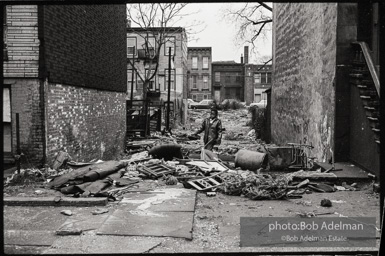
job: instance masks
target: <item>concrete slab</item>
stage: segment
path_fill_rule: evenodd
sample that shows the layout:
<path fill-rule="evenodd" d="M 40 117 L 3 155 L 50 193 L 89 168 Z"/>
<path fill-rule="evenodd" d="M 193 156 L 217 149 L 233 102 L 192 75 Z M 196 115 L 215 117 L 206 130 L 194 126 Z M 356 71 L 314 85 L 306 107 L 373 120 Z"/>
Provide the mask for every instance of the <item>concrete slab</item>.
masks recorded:
<path fill-rule="evenodd" d="M 5 255 L 15 254 L 20 255 L 20 254 L 31 255 L 35 255 L 42 254 L 45 249 L 46 251 L 47 247 L 37 246 L 27 246 L 9 245 L 4 245 L 4 249 L 3 251 Z"/>
<path fill-rule="evenodd" d="M 133 253 L 134 254 L 144 253 L 161 244 L 163 238 L 151 238 L 145 237 L 141 238 L 125 237 L 120 237 L 117 240 L 116 236 L 73 236 L 71 237 L 62 237 L 56 240 L 51 247 L 45 250 L 42 254 L 115 254 L 119 253 L 129 254 Z"/>
<path fill-rule="evenodd" d="M 100 229 L 96 230 L 98 235 L 112 235 L 135 236 L 149 236 L 174 237 L 192 239 L 193 218 L 194 212 L 151 212 L 145 211 L 139 212 L 139 211 L 134 214 L 121 210 L 116 210 L 105 222 Z"/>
<path fill-rule="evenodd" d="M 120 209 L 124 209 L 128 211 L 137 209 L 140 210 L 147 210 L 153 212 L 173 212 L 190 211 L 194 211 L 195 208 L 196 192 L 195 190 L 180 189 L 172 188 L 173 189 L 157 190 L 150 194 L 125 194 L 124 197 L 119 204 Z"/>
<path fill-rule="evenodd" d="M 60 213 L 61 209 L 54 207 L 11 207 L 5 206 L 3 209 L 4 226 L 4 230 L 12 230 L 43 231 L 54 231 L 61 225 L 65 222 L 68 217 Z"/>
<path fill-rule="evenodd" d="M 66 221 L 57 229 L 59 230 L 78 229 L 83 231 L 94 230 L 100 228 L 101 226 L 105 221 L 108 217 L 110 213 L 108 213 L 97 215 L 93 215 L 92 212 L 93 211 L 97 209 L 97 207 L 88 207 L 86 208 L 76 208 L 74 214 L 74 215 L 68 217 Z"/>
<path fill-rule="evenodd" d="M 340 163 L 335 163 L 335 169 L 343 169 L 340 171 L 330 171 L 330 173 L 334 173 L 337 177 L 337 179 L 350 179 L 354 180 L 355 179 L 364 181 L 370 179 L 368 176 L 368 172 L 365 171 L 359 167 L 351 163 L 347 162 L 338 162 Z M 331 168 L 332 168 L 332 164 L 321 162 L 319 162 L 315 163 L 323 169 L 323 170 L 327 170 Z"/>
<path fill-rule="evenodd" d="M 192 239 L 193 214 L 195 209 L 196 191 L 192 190 L 176 188 L 169 188 L 167 189 L 157 190 L 150 194 L 126 194 L 119 204 L 119 209 L 112 213 L 103 224 L 102 227 L 97 230 L 97 234 L 104 235 L 148 236 L 177 237 Z"/>
<path fill-rule="evenodd" d="M 55 202 L 55 197 L 5 197 L 2 204 L 9 206 L 79 206 L 77 207 L 86 206 L 106 206 L 108 201 L 107 198 L 81 198 L 65 197 L 61 197 L 61 200 L 59 202 Z"/>
<path fill-rule="evenodd" d="M 55 240 L 56 238 L 55 233 L 52 231 L 40 231 L 32 230 L 34 231 L 26 230 L 7 230 L 5 231 L 4 232 L 4 244 L 7 245 L 11 245 L 34 246 L 51 246 Z"/>

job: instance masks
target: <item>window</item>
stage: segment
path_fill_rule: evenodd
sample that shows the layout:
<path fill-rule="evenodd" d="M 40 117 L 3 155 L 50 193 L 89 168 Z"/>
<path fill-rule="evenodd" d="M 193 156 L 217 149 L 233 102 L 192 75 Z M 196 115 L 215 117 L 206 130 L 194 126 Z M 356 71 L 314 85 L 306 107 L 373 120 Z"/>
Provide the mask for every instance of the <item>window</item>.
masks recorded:
<path fill-rule="evenodd" d="M 3 88 L 3 152 L 10 152 L 12 151 L 11 144 L 12 146 L 11 139 L 11 135 L 12 131 L 11 124 L 11 114 L 10 89 L 10 85 L 5 85 L 3 86 L 8 86 Z"/>
<path fill-rule="evenodd" d="M 195 102 L 197 100 L 197 96 L 198 95 L 194 94 L 193 93 L 192 98 Z"/>
<path fill-rule="evenodd" d="M 174 90 L 175 88 L 175 70 L 173 69 L 171 69 L 171 76 L 170 85 L 170 89 Z M 165 91 L 168 91 L 169 71 L 168 73 L 169 69 L 165 69 Z"/>
<path fill-rule="evenodd" d="M 198 76 L 194 75 L 192 77 L 192 87 L 193 89 L 197 89 L 197 77 Z"/>
<path fill-rule="evenodd" d="M 198 69 L 198 57 L 192 57 L 192 69 Z"/>
<path fill-rule="evenodd" d="M 209 69 L 209 57 L 203 57 L 203 69 Z"/>
<path fill-rule="evenodd" d="M 174 55 L 175 45 L 175 37 L 166 37 L 165 40 L 165 53 L 164 51 L 165 56 L 168 56 L 169 54 L 169 49 L 171 46 L 171 55 Z"/>
<path fill-rule="evenodd" d="M 226 73 L 225 81 L 226 83 L 230 83 L 231 79 L 230 81 L 231 77 L 229 73 Z"/>
<path fill-rule="evenodd" d="M 147 37 L 147 38 L 143 44 L 142 45 L 142 49 L 144 49 L 147 56 L 152 57 L 154 57 L 155 53 L 156 44 L 155 37 Z"/>
<path fill-rule="evenodd" d="M 208 95 L 206 94 L 204 94 L 204 98 L 205 100 L 208 99 Z"/>
<path fill-rule="evenodd" d="M 272 74 L 271 73 L 267 73 L 267 83 L 271 83 L 272 81 Z"/>
<path fill-rule="evenodd" d="M 155 82 L 155 76 L 153 76 L 149 82 L 149 87 L 148 85 L 149 90 L 154 90 L 156 89 L 155 84 L 156 80 Z M 146 74 L 145 73 L 146 80 L 154 74 L 155 70 L 151 70 L 147 69 L 145 70 Z"/>
<path fill-rule="evenodd" d="M 241 80 L 240 74 L 239 73 L 235 73 L 235 77 L 236 75 L 235 80 L 236 82 L 240 82 Z"/>
<path fill-rule="evenodd" d="M 132 55 L 130 56 L 136 55 L 137 45 L 137 38 L 133 37 L 128 37 L 127 40 L 127 55 Z"/>
<path fill-rule="evenodd" d="M 215 72 L 215 82 L 220 82 L 220 72 Z"/>
<path fill-rule="evenodd" d="M 260 84 L 261 82 L 261 73 L 255 73 L 254 76 L 254 84 Z"/>
<path fill-rule="evenodd" d="M 262 73 L 261 76 L 261 83 L 267 83 L 267 73 Z"/>
<path fill-rule="evenodd" d="M 209 89 L 208 84 L 208 75 L 203 75 L 203 89 Z"/>
<path fill-rule="evenodd" d="M 128 69 L 127 78 L 127 91 L 131 92 L 129 91 L 131 91 L 131 86 L 132 82 L 133 82 L 134 86 L 133 89 L 135 90 L 137 89 L 136 86 L 137 88 L 136 83 L 136 72 L 134 72 L 134 76 L 133 79 L 134 77 L 133 81 L 132 80 L 132 69 Z"/>

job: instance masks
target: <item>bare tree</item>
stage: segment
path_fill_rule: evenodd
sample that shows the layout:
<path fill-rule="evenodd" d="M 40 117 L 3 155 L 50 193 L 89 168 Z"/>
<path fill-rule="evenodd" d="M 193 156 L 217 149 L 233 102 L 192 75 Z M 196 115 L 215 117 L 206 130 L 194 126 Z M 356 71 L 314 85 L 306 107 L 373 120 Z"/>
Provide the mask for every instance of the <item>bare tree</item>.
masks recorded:
<path fill-rule="evenodd" d="M 239 29 L 237 30 L 236 39 L 235 41 L 240 44 L 244 44 L 247 43 L 252 45 L 252 51 L 257 51 L 256 43 L 258 39 L 266 37 L 267 33 L 266 32 L 271 29 L 272 19 L 272 7 L 265 3 L 261 2 L 254 2 L 252 3 L 244 3 L 241 8 L 232 6 L 225 8 L 223 12 L 226 19 L 231 22 L 239 25 Z M 263 62 L 267 62 L 264 59 Z M 265 59 L 266 56 L 262 57 Z"/>
<path fill-rule="evenodd" d="M 187 31 L 192 27 L 176 27 L 175 25 L 179 23 L 182 18 L 186 15 L 183 11 L 187 4 L 185 3 L 147 3 L 145 4 L 127 4 L 127 14 L 130 25 L 133 28 L 131 32 L 137 35 L 145 43 L 141 45 L 142 49 L 146 55 L 146 60 L 143 66 L 148 66 L 151 72 L 147 72 L 138 66 L 136 66 L 132 59 L 128 59 L 130 64 L 143 84 L 143 99 L 146 99 L 147 92 L 150 82 L 157 73 L 159 65 L 159 61 L 157 61 L 161 52 L 162 46 L 166 46 L 169 42 L 175 44 L 176 42 L 169 41 L 178 37 L 172 37 L 177 33 L 182 33 L 186 37 L 187 37 Z M 183 40 L 188 40 L 185 37 Z"/>

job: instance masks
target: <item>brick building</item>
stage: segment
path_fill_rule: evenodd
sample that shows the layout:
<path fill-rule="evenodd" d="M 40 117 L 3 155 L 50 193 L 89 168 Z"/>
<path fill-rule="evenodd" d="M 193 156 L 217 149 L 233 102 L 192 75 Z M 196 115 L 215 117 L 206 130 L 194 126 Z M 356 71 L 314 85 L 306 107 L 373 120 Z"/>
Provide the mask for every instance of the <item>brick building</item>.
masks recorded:
<path fill-rule="evenodd" d="M 237 63 L 234 61 L 216 61 L 212 63 L 212 96 L 217 102 L 221 102 L 225 99 L 236 99 L 240 101 L 244 101 L 244 63 Z"/>
<path fill-rule="evenodd" d="M 71 5 L 7 5 L 4 9 L 4 42 L 7 46 L 4 50 L 3 67 L 4 84 L 3 88 L 4 102 L 4 150 L 11 158 L 16 152 L 16 112 L 20 117 L 20 141 L 21 151 L 24 155 L 23 162 L 36 165 L 52 162 L 59 151 L 65 151 L 78 161 L 88 161 L 94 159 L 111 159 L 124 150 L 125 128 L 125 101 L 127 81 L 126 48 L 126 5 L 97 5 L 93 6 Z"/>
<path fill-rule="evenodd" d="M 183 93 L 187 88 L 187 37 L 185 29 L 180 27 L 172 27 L 164 28 L 160 27 L 150 28 L 127 27 L 127 57 L 135 63 L 134 73 L 131 63 L 127 61 L 127 86 L 128 98 L 131 94 L 131 85 L 133 80 L 133 96 L 137 98 L 142 98 L 143 94 L 143 82 L 139 77 L 138 73 L 143 74 L 146 72 L 156 73 L 149 85 L 149 90 L 147 95 L 154 101 L 160 100 L 167 101 L 168 85 L 169 53 L 169 47 L 171 47 L 172 64 L 171 71 L 171 93 L 170 97 L 176 106 L 181 107 Z M 157 49 L 159 42 L 158 37 L 160 32 L 165 37 L 165 41 L 162 41 L 158 57 L 156 48 Z M 144 45 L 146 41 L 151 45 L 150 49 L 151 53 L 146 55 L 146 48 Z M 132 79 L 132 74 L 134 74 L 134 79 Z"/>
<path fill-rule="evenodd" d="M 245 101 L 248 105 L 254 102 L 259 102 L 262 100 L 267 100 L 267 95 L 265 91 L 271 88 L 272 78 L 271 80 L 272 74 L 272 66 L 265 64 L 252 64 L 248 63 L 249 50 L 248 46 L 244 46 L 244 61 L 245 67 L 244 75 L 245 73 L 244 82 L 244 89 Z"/>
<path fill-rule="evenodd" d="M 204 99 L 212 99 L 211 75 L 211 71 L 212 53 L 211 47 L 188 47 L 188 97 L 198 102 Z"/>
<path fill-rule="evenodd" d="M 289 142 L 303 142 L 314 145 L 312 152 L 318 161 L 352 162 L 371 172 L 379 174 L 379 86 L 378 74 L 379 60 L 379 18 L 378 3 L 273 3 L 273 83 L 271 97 L 271 123 L 272 139 L 274 143 L 283 145 Z"/>

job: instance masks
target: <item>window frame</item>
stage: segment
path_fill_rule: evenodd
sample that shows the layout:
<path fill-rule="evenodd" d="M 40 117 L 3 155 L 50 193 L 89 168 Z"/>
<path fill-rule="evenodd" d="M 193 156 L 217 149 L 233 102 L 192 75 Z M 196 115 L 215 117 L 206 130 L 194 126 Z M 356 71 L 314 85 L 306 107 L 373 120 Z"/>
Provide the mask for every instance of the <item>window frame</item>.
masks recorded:
<path fill-rule="evenodd" d="M 176 41 L 176 37 L 174 36 L 167 36 L 165 37 L 164 50 L 164 56 L 169 56 L 169 52 L 168 48 L 170 47 L 168 44 L 174 44 L 172 45 L 171 45 L 171 56 L 175 55 Z M 172 38 L 173 42 L 171 42 L 170 38 Z"/>
<path fill-rule="evenodd" d="M 253 77 L 253 81 L 255 85 L 257 84 L 261 84 L 261 80 L 262 82 L 261 77 L 261 73 L 254 73 Z M 260 82 L 257 82 L 258 81 Z"/>
<path fill-rule="evenodd" d="M 128 36 L 127 39 L 127 56 L 130 57 L 137 56 L 137 49 L 138 51 L 137 44 L 138 42 L 137 37 Z M 135 41 L 135 45 L 130 47 L 129 46 L 129 42 L 128 44 L 129 39 L 134 39 Z M 129 49 L 132 49 L 133 47 L 134 49 L 133 53 L 129 53 Z"/>
<path fill-rule="evenodd" d="M 192 89 L 198 89 L 197 84 L 198 76 L 194 74 L 195 75 L 190 76 L 192 77 Z"/>
<path fill-rule="evenodd" d="M 209 90 L 209 83 L 208 85 L 209 75 L 207 74 L 203 74 L 202 77 L 202 89 L 205 90 Z M 205 78 L 207 78 L 207 79 L 205 82 Z"/>
<path fill-rule="evenodd" d="M 170 89 L 173 90 L 175 90 L 176 86 L 176 72 L 175 68 L 173 69 L 169 69 L 172 71 L 171 72 L 171 85 Z M 165 91 L 168 91 L 168 74 L 169 76 L 168 70 L 170 70 L 167 68 L 163 69 L 165 70 L 165 79 L 164 82 L 165 80 L 164 88 L 165 86 Z"/>
<path fill-rule="evenodd" d="M 192 62 L 191 66 L 193 70 L 197 70 L 198 68 L 198 64 L 199 60 L 198 56 L 192 56 L 191 60 Z M 194 59 L 196 59 L 196 67 L 194 67 Z"/>
<path fill-rule="evenodd" d="M 220 77 L 220 73 L 222 72 L 218 72 L 218 71 L 214 73 L 215 75 L 215 82 L 220 82 L 221 81 Z"/>
<path fill-rule="evenodd" d="M 150 81 L 150 85 L 153 85 L 154 88 L 149 87 L 149 90 L 156 90 L 156 73 Z M 145 77 L 147 77 L 148 72 L 151 71 L 151 74 L 156 72 L 155 71 L 154 69 L 150 69 L 146 68 L 145 71 Z"/>
<path fill-rule="evenodd" d="M 127 74 L 127 91 L 130 91 L 131 89 L 132 73 L 132 69 L 133 71 L 132 67 L 131 69 L 128 69 Z M 136 84 L 137 80 L 136 81 L 137 77 L 137 73 L 134 68 L 134 70 L 134 77 L 133 84 L 134 82 L 133 91 L 136 91 L 138 89 L 137 86 L 137 82 Z"/>
<path fill-rule="evenodd" d="M 202 59 L 202 69 L 204 69 L 208 70 L 209 68 L 209 57 L 207 56 L 203 56 Z M 207 63 L 205 63 L 205 59 L 207 59 Z M 205 67 L 205 64 L 207 64 L 207 67 Z"/>

